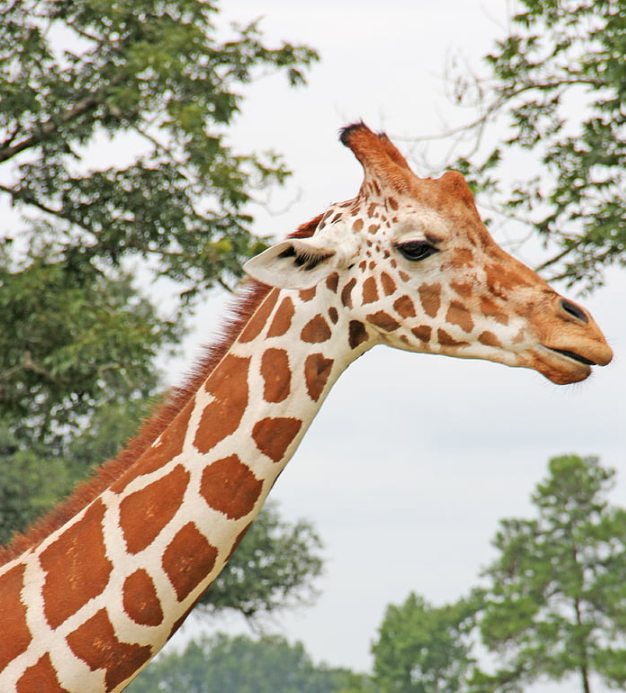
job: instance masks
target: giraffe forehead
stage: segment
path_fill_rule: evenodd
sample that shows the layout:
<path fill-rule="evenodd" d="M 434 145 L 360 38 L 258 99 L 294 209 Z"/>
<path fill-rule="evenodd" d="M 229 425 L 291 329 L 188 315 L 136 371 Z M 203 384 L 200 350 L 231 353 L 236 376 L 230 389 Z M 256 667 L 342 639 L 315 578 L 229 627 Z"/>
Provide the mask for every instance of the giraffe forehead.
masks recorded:
<path fill-rule="evenodd" d="M 379 242 L 394 242 L 406 239 L 418 239 L 432 236 L 440 240 L 451 235 L 445 221 L 437 211 L 413 202 L 401 204 L 394 197 L 392 205 L 388 199 L 382 198 L 378 200 L 355 200 L 348 206 L 344 203 L 331 207 L 321 220 L 313 236 L 323 236 L 331 241 L 338 248 L 348 244 L 353 247 L 355 240 L 362 246 L 374 235 Z"/>

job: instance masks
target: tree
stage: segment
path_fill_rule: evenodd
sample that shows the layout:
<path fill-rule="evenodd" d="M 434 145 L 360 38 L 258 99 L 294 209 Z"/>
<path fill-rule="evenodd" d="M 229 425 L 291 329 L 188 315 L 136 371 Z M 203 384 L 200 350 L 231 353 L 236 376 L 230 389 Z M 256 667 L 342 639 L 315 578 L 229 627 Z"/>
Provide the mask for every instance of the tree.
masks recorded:
<path fill-rule="evenodd" d="M 160 318 L 151 302 L 137 294 L 128 275 L 119 273 L 114 276 L 96 275 L 86 280 L 77 277 L 59 261 L 33 250 L 18 271 L 12 271 L 9 261 L 0 268 L 0 306 L 3 328 L 0 334 L 0 418 L 13 434 L 18 449 L 41 450 L 48 458 L 65 453 L 70 439 L 86 428 L 85 419 L 91 416 L 99 405 L 119 403 L 144 399 L 155 393 L 160 380 L 153 363 L 158 351 L 179 338 L 181 331 L 174 323 Z"/>
<path fill-rule="evenodd" d="M 485 573 L 489 583 L 480 622 L 480 630 L 484 644 L 498 655 L 499 668 L 494 674 L 476 673 L 473 682 L 475 691 L 520 691 L 523 684 L 539 679 L 560 680 L 575 674 L 584 693 L 591 692 L 590 674 L 594 673 L 610 686 L 624 688 L 626 680 L 626 510 L 609 505 L 607 494 L 613 485 L 615 472 L 600 465 L 597 459 L 571 455 L 550 459 L 548 477 L 537 486 L 531 499 L 538 513 L 535 519 L 505 519 L 493 542 L 499 556 Z"/>
<path fill-rule="evenodd" d="M 374 667 L 373 681 L 375 689 L 381 693 L 456 693 L 463 690 L 464 680 L 473 663 L 469 636 L 478 602 L 473 599 L 461 600 L 455 604 L 436 607 L 412 592 L 401 606 L 389 605 L 378 633 L 378 639 L 373 643 Z"/>
<path fill-rule="evenodd" d="M 314 666 L 301 643 L 289 644 L 284 638 L 274 635 L 265 635 L 255 640 L 243 635 L 231 637 L 221 633 L 209 638 L 205 636 L 189 642 L 181 653 L 175 652 L 159 656 L 129 687 L 129 693 L 152 693 L 157 690 L 162 692 L 212 693 L 333 693 L 339 690 L 349 675 L 347 670 L 330 668 L 324 665 Z"/>
<path fill-rule="evenodd" d="M 613 264 L 626 265 L 626 208 L 622 202 L 626 181 L 626 64 L 623 59 L 626 48 L 626 0 L 518 0 L 522 10 L 512 17 L 510 33 L 485 57 L 490 75 L 478 80 L 463 74 L 455 79 L 456 99 L 477 106 L 479 115 L 473 124 L 454 133 L 473 143 L 472 152 L 467 153 L 454 164 L 472 179 L 476 189 L 491 196 L 491 204 L 503 215 L 523 221 L 551 247 L 551 254 L 539 269 L 551 274 L 551 279 L 564 279 L 570 284 L 581 281 L 586 289 L 602 283 L 604 269 Z M 524 170 L 524 154 L 534 173 L 516 182 L 511 193 L 504 193 L 498 181 L 501 172 Z M 482 147 L 484 135 L 493 131 L 500 132 L 500 125 L 508 128 L 506 139 L 492 147 Z"/>
<path fill-rule="evenodd" d="M 274 155 L 236 154 L 226 144 L 227 129 L 240 108 L 241 96 L 236 90 L 264 69 L 285 70 L 291 84 L 303 83 L 302 69 L 317 58 L 312 49 L 285 43 L 273 50 L 262 44 L 256 23 L 238 29 L 226 40 L 219 40 L 213 19 L 218 7 L 216 0 L 78 0 L 60 3 L 55 0 L 13 0 L 3 6 L 0 24 L 0 81 L 3 97 L 0 106 L 0 161 L 5 179 L 0 189 L 18 208 L 39 213 L 36 222 L 25 224 L 30 236 L 42 236 L 41 219 L 55 225 L 47 230 L 65 267 L 89 273 L 131 257 L 149 259 L 154 272 L 184 284 L 192 292 L 240 274 L 240 262 L 259 245 L 249 231 L 251 218 L 242 211 L 258 184 L 281 181 L 287 173 Z M 94 138 L 123 136 L 140 150 L 124 164 L 97 170 L 84 166 Z"/>

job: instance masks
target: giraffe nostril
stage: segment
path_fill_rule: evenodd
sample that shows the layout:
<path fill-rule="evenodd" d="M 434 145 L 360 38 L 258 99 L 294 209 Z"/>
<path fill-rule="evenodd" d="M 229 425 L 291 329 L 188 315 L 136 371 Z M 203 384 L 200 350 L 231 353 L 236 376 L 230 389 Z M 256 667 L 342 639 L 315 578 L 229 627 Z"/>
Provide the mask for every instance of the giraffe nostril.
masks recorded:
<path fill-rule="evenodd" d="M 585 311 L 577 305 L 565 299 L 561 299 L 560 304 L 561 308 L 569 315 L 587 324 L 589 323 L 589 319 Z"/>

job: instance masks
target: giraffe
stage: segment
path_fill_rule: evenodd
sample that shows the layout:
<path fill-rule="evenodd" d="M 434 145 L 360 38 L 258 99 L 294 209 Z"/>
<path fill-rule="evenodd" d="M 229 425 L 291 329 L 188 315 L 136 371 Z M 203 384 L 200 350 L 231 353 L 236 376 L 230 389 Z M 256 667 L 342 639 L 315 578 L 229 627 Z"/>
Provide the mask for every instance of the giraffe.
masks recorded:
<path fill-rule="evenodd" d="M 128 447 L 44 521 L 13 542 L 0 557 L 0 693 L 102 693 L 123 690 L 172 635 L 232 554 L 340 373 L 359 356 L 379 343 L 414 352 L 483 359 L 536 370 L 558 385 L 587 379 L 593 365 L 607 365 L 613 355 L 596 323 L 582 307 L 560 296 L 532 271 L 497 247 L 480 219 L 469 188 L 461 175 L 450 171 L 438 179 L 419 179 L 390 140 L 359 122 L 342 130 L 340 140 L 356 155 L 365 174 L 357 197 L 335 205 L 244 266 L 251 278 L 223 340 L 209 351 L 185 386 L 176 392 Z"/>

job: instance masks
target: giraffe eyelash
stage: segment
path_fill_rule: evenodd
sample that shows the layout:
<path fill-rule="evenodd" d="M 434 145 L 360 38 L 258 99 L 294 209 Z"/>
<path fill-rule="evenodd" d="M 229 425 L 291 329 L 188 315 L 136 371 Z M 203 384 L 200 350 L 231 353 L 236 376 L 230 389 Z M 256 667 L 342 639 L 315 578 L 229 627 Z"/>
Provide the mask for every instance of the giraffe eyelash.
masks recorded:
<path fill-rule="evenodd" d="M 440 250 L 427 240 L 415 240 L 397 244 L 396 248 L 404 258 L 410 261 L 415 262 L 424 260 L 440 251 Z"/>
<path fill-rule="evenodd" d="M 294 263 L 306 271 L 311 271 L 324 261 L 332 257 L 332 254 L 322 254 L 304 253 L 298 254 L 293 247 L 289 247 L 278 255 L 278 258 L 283 259 L 294 257 Z"/>

